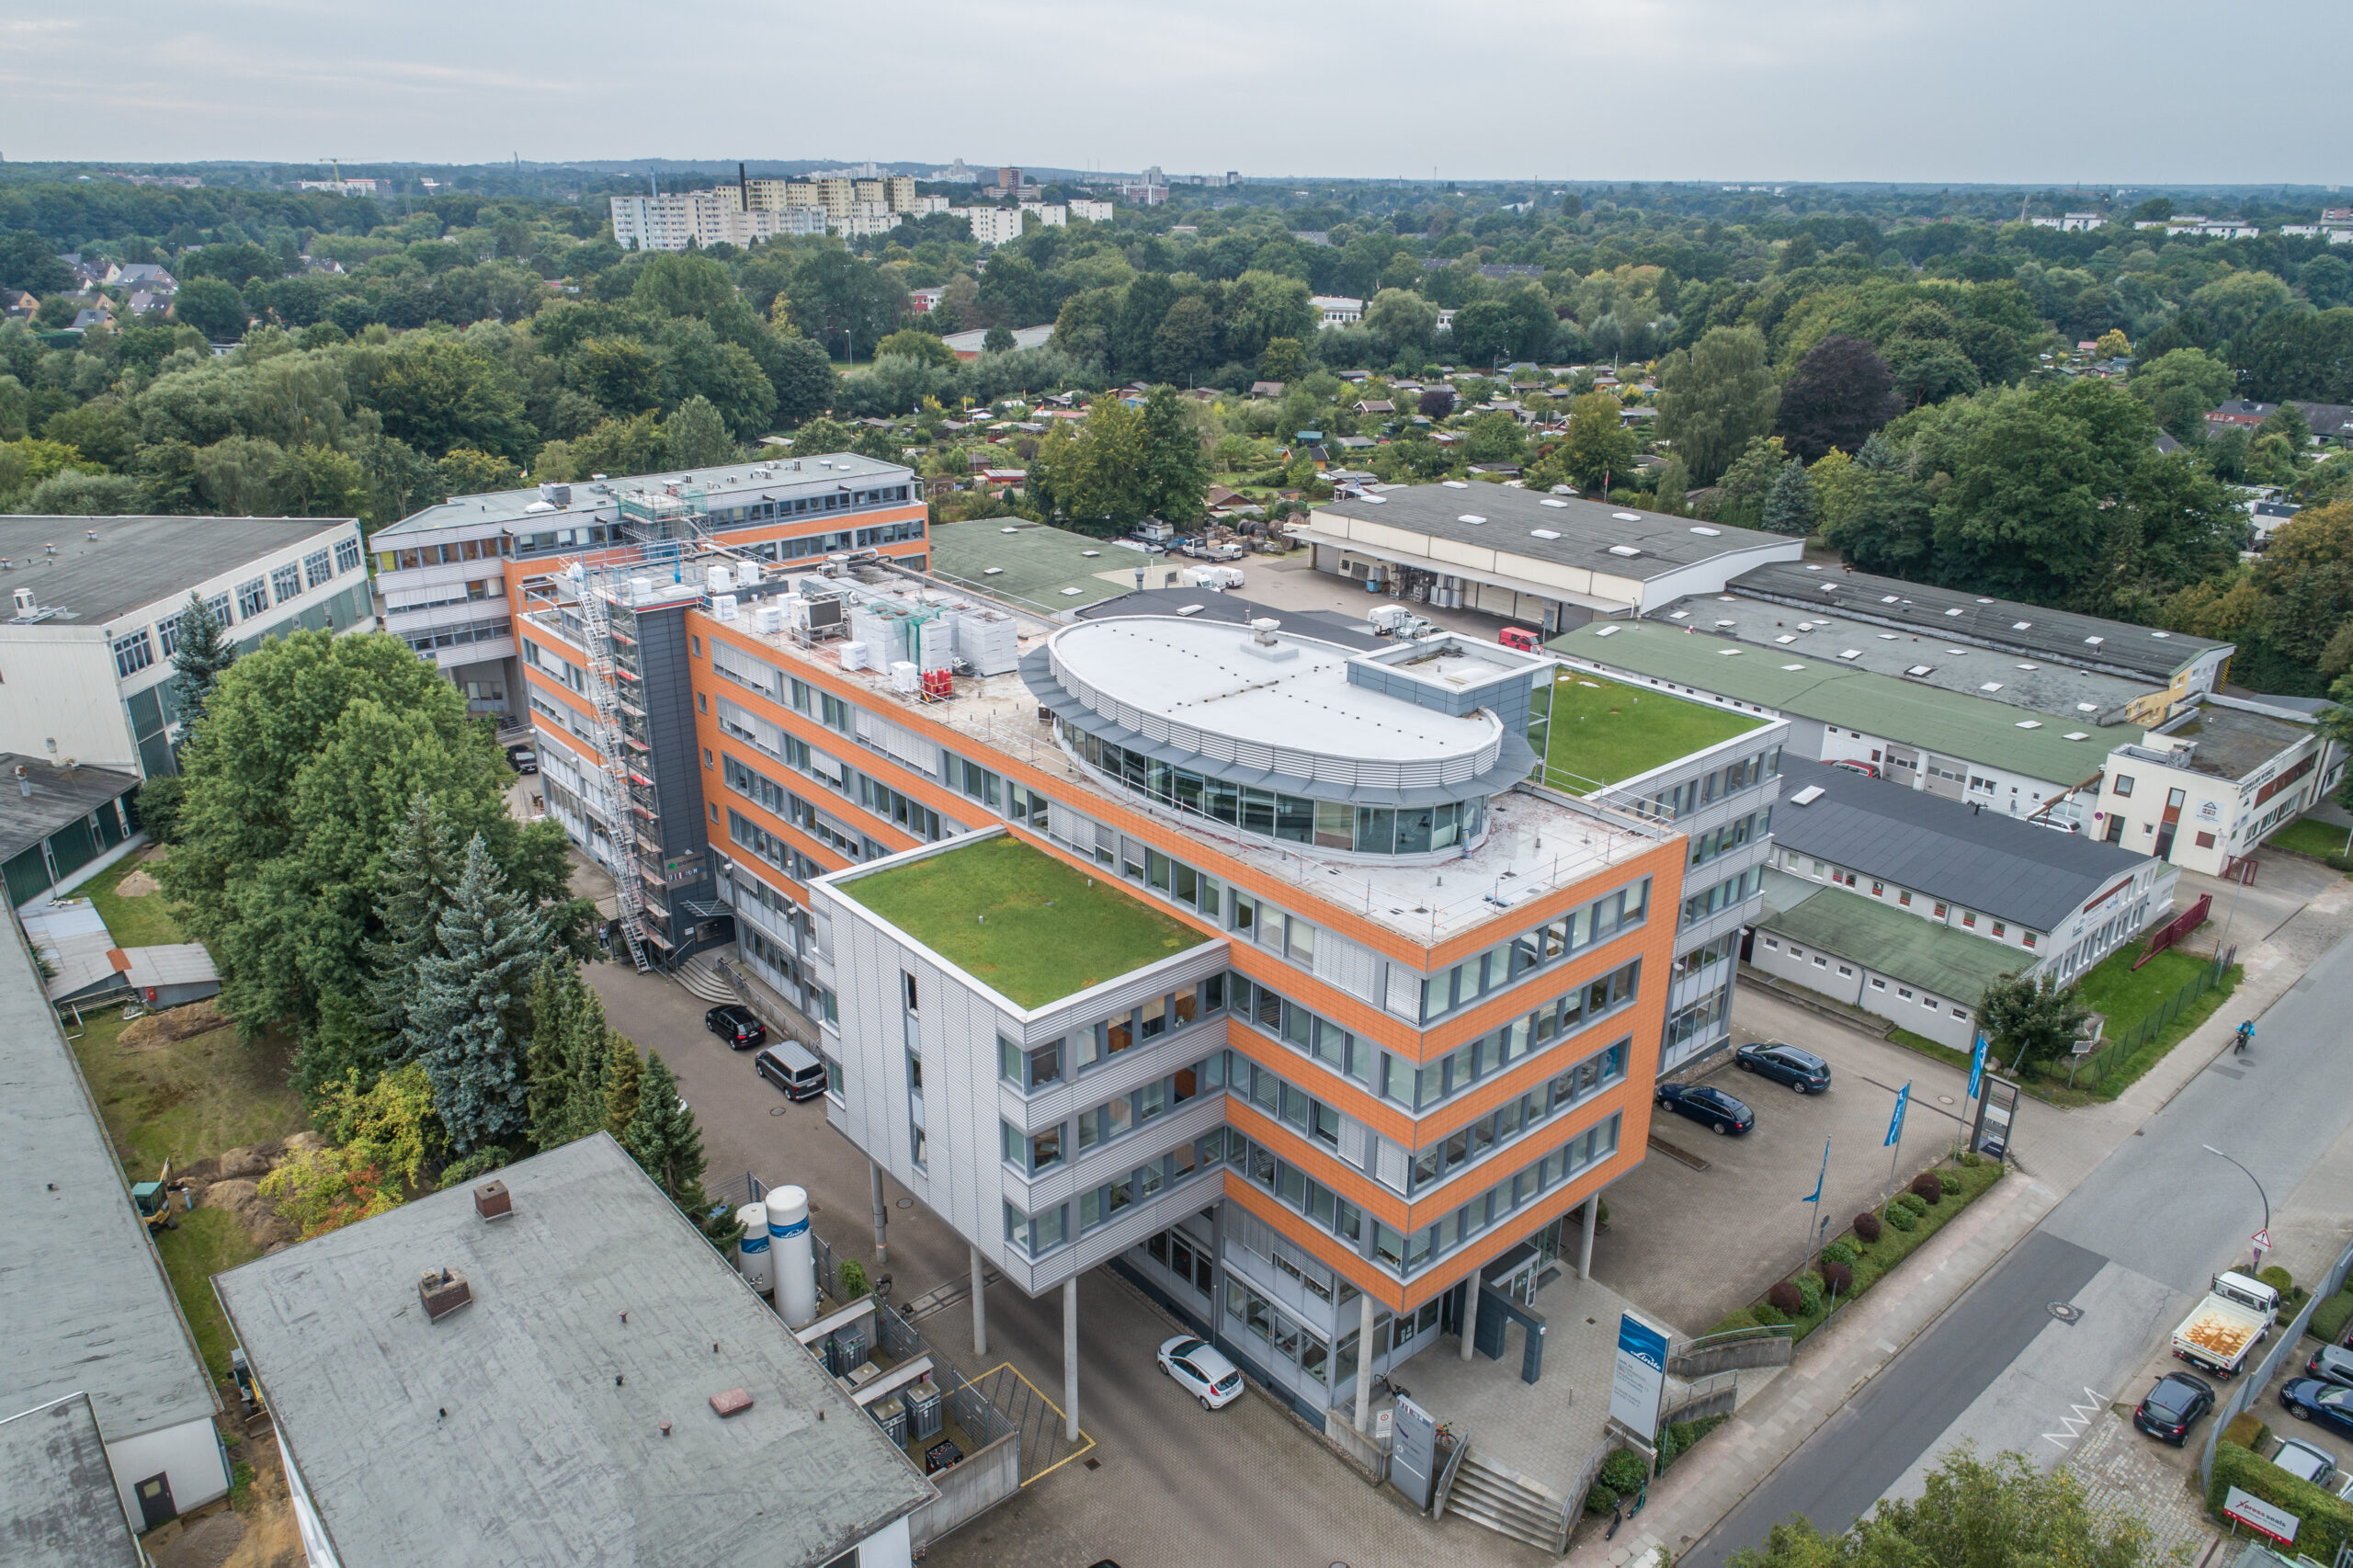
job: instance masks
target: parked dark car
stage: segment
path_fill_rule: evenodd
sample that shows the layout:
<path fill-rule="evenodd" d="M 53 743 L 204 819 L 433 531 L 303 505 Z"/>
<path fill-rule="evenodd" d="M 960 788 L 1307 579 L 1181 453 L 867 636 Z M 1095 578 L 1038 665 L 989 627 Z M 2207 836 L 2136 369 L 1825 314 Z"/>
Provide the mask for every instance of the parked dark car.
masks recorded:
<path fill-rule="evenodd" d="M 1831 1085 L 1831 1070 L 1827 1062 L 1811 1052 L 1780 1042 L 1755 1042 L 1740 1046 L 1734 1054 L 1737 1064 L 1744 1070 L 1789 1085 L 1802 1095 L 1825 1092 Z"/>
<path fill-rule="evenodd" d="M 752 1049 L 765 1043 L 767 1037 L 766 1026 L 750 1008 L 737 1004 L 729 1004 L 711 1007 L 705 1015 L 706 1028 L 735 1050 Z"/>
<path fill-rule="evenodd" d="M 2279 1402 L 2295 1419 L 2317 1422 L 2343 1435 L 2353 1435 L 2353 1388 L 2309 1378 L 2291 1381 L 2280 1390 Z"/>
<path fill-rule="evenodd" d="M 506 748 L 506 756 L 511 767 L 519 774 L 537 774 L 540 770 L 540 763 L 537 752 L 531 745 L 519 744 Z"/>
<path fill-rule="evenodd" d="M 2324 1346 L 2308 1359 L 2305 1369 L 2310 1377 L 2323 1381 L 2353 1388 L 2353 1351 L 2333 1346 Z"/>
<path fill-rule="evenodd" d="M 829 1086 L 826 1068 L 821 1059 L 789 1038 L 759 1051 L 756 1057 L 756 1072 L 796 1102 L 823 1096 Z"/>
<path fill-rule="evenodd" d="M 2186 1372 L 2173 1371 L 2159 1379 L 2133 1413 L 2133 1425 L 2143 1432 L 2179 1447 L 2186 1445 L 2188 1430 L 2196 1419 L 2212 1408 L 2216 1398 L 2211 1384 Z"/>
<path fill-rule="evenodd" d="M 1706 1085 L 1658 1084 L 1655 1097 L 1656 1105 L 1709 1126 L 1713 1132 L 1722 1135 L 1745 1133 L 1756 1124 L 1754 1111 L 1738 1098 Z"/>

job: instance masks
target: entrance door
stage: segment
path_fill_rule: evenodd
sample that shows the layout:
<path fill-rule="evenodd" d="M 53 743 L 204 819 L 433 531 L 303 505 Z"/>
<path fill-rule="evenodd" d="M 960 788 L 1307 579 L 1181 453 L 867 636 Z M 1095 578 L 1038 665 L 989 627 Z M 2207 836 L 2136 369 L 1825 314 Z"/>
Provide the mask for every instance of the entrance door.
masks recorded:
<path fill-rule="evenodd" d="M 177 1517 L 166 1473 L 159 1473 L 136 1483 L 134 1488 L 142 1514 L 142 1531 L 151 1530 Z"/>
<path fill-rule="evenodd" d="M 2111 812 L 2109 817 L 2105 837 L 2105 841 L 2110 844 L 2121 844 L 2126 826 L 2126 820 L 2121 813 Z"/>
<path fill-rule="evenodd" d="M 2154 849 L 2155 857 L 2162 860 L 2169 860 L 2170 853 L 2177 833 L 2177 824 L 2167 821 L 2160 827 Z"/>

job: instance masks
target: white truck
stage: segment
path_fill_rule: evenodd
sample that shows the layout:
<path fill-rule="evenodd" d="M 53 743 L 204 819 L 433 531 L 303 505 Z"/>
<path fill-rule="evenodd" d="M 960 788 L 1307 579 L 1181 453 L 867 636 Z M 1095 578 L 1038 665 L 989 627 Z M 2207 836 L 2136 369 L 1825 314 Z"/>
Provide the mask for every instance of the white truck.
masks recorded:
<path fill-rule="evenodd" d="M 2172 1339 L 2173 1354 L 2178 1358 L 2211 1370 L 2225 1380 L 2234 1377 L 2247 1364 L 2256 1347 L 2268 1336 L 2280 1307 L 2280 1297 L 2274 1288 L 2250 1276 L 2228 1271 L 2211 1277 L 2211 1290 L 2175 1331 Z"/>

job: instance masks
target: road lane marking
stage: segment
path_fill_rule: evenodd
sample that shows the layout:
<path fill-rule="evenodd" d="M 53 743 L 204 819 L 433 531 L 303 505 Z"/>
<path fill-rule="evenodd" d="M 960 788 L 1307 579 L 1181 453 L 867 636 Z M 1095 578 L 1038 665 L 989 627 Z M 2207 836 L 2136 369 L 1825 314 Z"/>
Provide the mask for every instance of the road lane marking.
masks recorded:
<path fill-rule="evenodd" d="M 2070 1403 L 2071 1415 L 2059 1418 L 2063 1433 L 2055 1434 L 2047 1432 L 2041 1435 L 2044 1440 L 2051 1441 L 2063 1451 L 2067 1451 L 2071 1444 L 2079 1438 L 2097 1415 L 2107 1407 L 2109 1401 L 2086 1385 L 2084 1391 L 2090 1403 Z"/>

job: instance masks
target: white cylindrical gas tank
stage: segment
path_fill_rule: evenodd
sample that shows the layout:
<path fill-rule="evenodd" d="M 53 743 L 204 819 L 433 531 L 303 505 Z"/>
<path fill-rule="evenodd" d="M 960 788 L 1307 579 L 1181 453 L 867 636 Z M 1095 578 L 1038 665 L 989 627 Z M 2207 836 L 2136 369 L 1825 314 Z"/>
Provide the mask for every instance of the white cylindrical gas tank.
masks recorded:
<path fill-rule="evenodd" d="M 774 1255 L 771 1244 L 767 1205 L 755 1202 L 737 1209 L 735 1219 L 744 1229 L 739 1247 L 739 1269 L 756 1290 L 766 1295 L 775 1287 Z M 801 1200 L 805 1224 L 805 1200 Z"/>
<path fill-rule="evenodd" d="M 770 1187 L 766 1199 L 766 1220 L 773 1263 L 777 1310 L 790 1327 L 800 1328 L 815 1320 L 818 1312 L 807 1194 L 796 1185 Z"/>

